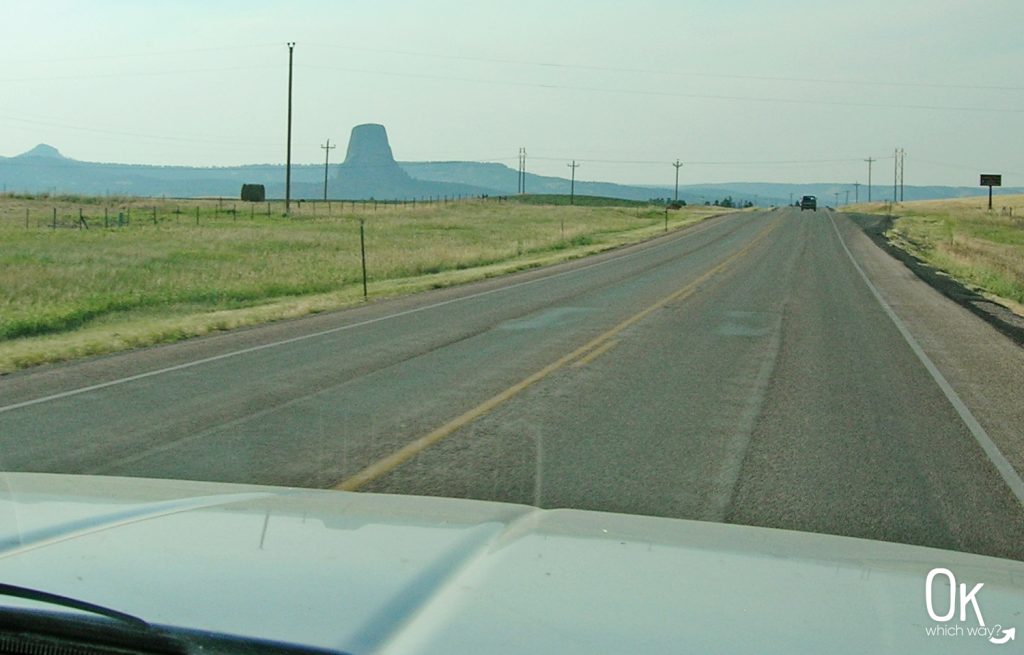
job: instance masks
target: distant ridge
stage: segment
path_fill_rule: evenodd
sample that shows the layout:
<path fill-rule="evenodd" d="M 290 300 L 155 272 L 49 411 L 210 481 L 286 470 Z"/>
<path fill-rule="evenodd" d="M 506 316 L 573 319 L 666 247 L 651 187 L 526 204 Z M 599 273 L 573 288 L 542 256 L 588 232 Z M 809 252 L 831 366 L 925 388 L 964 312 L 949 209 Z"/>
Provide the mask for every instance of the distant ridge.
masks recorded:
<path fill-rule="evenodd" d="M 12 157 L 0 157 L 0 192 L 185 197 L 211 196 L 238 197 L 242 183 L 264 184 L 269 198 L 284 198 L 285 167 L 280 164 L 210 167 L 135 165 L 87 162 L 65 157 L 52 145 L 40 144 L 28 151 Z M 518 172 L 505 164 L 461 161 L 395 162 L 384 125 L 368 124 L 353 128 L 344 164 L 334 164 L 328 187 L 330 199 L 359 199 L 398 200 L 487 195 L 515 195 L 519 180 Z M 679 185 L 679 198 L 690 204 L 712 203 L 730 197 L 737 203 L 749 201 L 762 206 L 785 205 L 804 194 L 817 195 L 821 204 L 853 202 L 858 193 L 852 184 L 789 184 L 735 182 L 729 183 Z M 673 189 L 668 185 L 625 185 L 576 179 L 575 194 L 638 200 L 673 197 Z M 323 197 L 324 166 L 320 163 L 292 166 L 292 199 L 319 199 Z M 906 186 L 906 200 L 954 198 L 981 195 L 987 191 L 975 186 Z M 526 192 L 536 194 L 569 194 L 569 179 L 526 173 Z M 873 197 L 877 200 L 891 198 L 892 185 L 875 185 Z M 1002 187 L 997 194 L 1024 193 L 1024 187 Z M 859 200 L 866 200 L 866 185 L 860 184 Z"/>

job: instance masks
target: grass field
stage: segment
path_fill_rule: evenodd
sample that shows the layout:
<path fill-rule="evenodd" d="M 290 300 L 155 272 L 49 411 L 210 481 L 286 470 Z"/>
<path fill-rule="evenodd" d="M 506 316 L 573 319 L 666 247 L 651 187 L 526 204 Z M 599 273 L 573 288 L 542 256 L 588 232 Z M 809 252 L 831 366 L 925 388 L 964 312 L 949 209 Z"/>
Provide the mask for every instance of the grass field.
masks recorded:
<path fill-rule="evenodd" d="M 281 202 L 270 205 L 212 200 L 166 200 L 133 198 L 31 197 L 0 195 L 0 372 L 77 357 L 178 340 L 215 331 L 330 310 L 363 301 L 359 225 L 364 220 L 370 298 L 377 298 L 455 284 L 580 256 L 652 236 L 665 230 L 665 209 L 654 206 L 553 206 L 494 199 L 425 204 L 293 203 L 291 216 L 283 218 Z M 668 213 L 670 230 L 704 219 L 719 208 L 690 207 Z"/>
<path fill-rule="evenodd" d="M 896 205 L 892 210 L 895 220 L 887 235 L 893 243 L 934 267 L 943 271 L 969 286 L 1002 301 L 1017 313 L 1024 313 L 1024 196 L 994 196 L 992 212 L 987 210 L 988 196 L 938 201 L 919 201 Z M 885 213 L 885 204 L 859 205 L 856 210 Z"/>

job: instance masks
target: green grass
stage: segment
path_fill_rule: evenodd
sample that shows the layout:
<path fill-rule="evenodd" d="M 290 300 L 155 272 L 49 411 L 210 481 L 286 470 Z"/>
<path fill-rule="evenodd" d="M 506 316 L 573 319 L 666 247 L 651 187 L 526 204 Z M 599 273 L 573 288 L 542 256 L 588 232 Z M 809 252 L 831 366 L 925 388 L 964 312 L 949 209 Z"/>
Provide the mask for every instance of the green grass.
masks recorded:
<path fill-rule="evenodd" d="M 214 331 L 338 308 L 362 301 L 358 219 L 364 220 L 371 297 L 381 297 L 455 284 L 588 254 L 657 234 L 664 229 L 664 209 L 647 206 L 552 206 L 495 200 L 391 206 L 354 203 L 310 204 L 294 205 L 291 218 L 282 217 L 280 203 L 251 206 L 240 202 L 207 200 L 98 199 L 0 196 L 0 372 L 47 362 L 182 339 Z M 706 207 L 668 213 L 673 229 L 711 215 Z M 80 209 L 88 229 L 78 222 Z M 118 214 L 126 223 L 116 227 Z"/>
<path fill-rule="evenodd" d="M 891 241 L 933 267 L 943 271 L 972 288 L 1005 301 L 1013 309 L 1020 311 L 1024 302 L 1024 196 L 995 196 L 993 212 L 987 211 L 987 196 L 952 200 L 911 202 L 895 206 L 892 211 L 895 217 L 892 228 L 887 235 Z M 868 209 L 881 210 L 882 206 Z"/>

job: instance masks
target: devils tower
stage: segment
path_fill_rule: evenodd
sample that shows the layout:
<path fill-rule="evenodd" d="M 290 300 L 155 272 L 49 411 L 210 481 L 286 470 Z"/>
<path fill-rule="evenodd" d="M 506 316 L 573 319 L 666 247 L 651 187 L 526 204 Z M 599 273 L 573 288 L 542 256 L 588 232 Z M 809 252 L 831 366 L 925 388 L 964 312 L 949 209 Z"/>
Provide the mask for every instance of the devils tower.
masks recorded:
<path fill-rule="evenodd" d="M 379 124 L 361 124 L 352 129 L 345 160 L 339 167 L 336 176 L 336 184 L 332 185 L 339 193 L 339 197 L 392 199 L 416 195 L 419 185 L 395 162 L 385 127 Z"/>

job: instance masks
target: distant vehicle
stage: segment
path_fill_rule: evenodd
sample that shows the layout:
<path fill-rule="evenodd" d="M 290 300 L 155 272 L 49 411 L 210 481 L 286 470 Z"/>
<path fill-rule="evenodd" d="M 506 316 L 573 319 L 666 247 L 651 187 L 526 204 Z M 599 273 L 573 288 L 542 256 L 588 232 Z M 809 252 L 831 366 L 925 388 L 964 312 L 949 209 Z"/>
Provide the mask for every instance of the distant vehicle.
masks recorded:
<path fill-rule="evenodd" d="M 802 211 L 808 209 L 816 211 L 817 204 L 816 197 L 811 195 L 806 195 L 802 197 L 799 205 Z"/>

